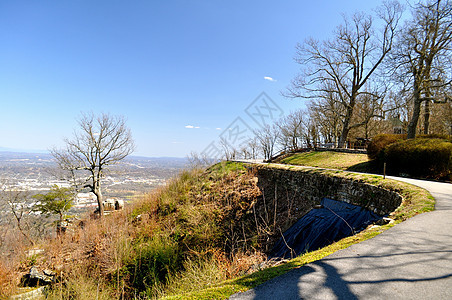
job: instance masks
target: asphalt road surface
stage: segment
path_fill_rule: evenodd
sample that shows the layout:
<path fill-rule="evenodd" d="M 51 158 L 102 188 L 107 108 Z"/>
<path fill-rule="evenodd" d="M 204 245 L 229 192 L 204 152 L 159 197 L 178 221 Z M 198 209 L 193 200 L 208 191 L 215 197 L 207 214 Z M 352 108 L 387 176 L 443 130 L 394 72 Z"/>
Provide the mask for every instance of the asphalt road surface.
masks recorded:
<path fill-rule="evenodd" d="M 339 251 L 318 261 L 302 266 L 246 292 L 232 295 L 229 299 L 275 299 L 279 300 L 288 299 L 441 299 L 452 299 L 452 184 L 425 181 L 392 177 L 392 178 L 414 184 L 427 189 L 436 200 L 435 211 L 418 215 L 396 226 L 373 238 Z"/>

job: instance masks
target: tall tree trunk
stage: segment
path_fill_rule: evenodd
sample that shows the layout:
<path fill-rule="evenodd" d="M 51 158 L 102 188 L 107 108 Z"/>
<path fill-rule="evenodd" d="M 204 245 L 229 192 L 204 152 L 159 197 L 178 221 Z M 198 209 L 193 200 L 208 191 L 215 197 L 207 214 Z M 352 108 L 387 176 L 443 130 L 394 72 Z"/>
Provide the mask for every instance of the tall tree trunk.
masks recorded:
<path fill-rule="evenodd" d="M 350 129 L 350 122 L 352 117 L 354 104 L 352 100 L 351 102 L 352 102 L 347 109 L 347 112 L 345 117 L 341 134 L 339 138 L 338 147 L 339 148 L 344 148 L 344 143 L 345 145 Z"/>
<path fill-rule="evenodd" d="M 420 113 L 421 109 L 421 104 L 422 100 L 421 100 L 419 91 L 417 89 L 414 94 L 414 104 L 412 116 L 407 129 L 407 139 L 411 139 L 415 138 L 416 134 L 416 131 Z"/>
<path fill-rule="evenodd" d="M 93 183 L 94 189 L 94 191 L 93 191 L 96 196 L 99 210 L 99 215 L 102 219 L 103 214 L 104 216 L 103 198 L 101 190 L 100 180 L 99 179 L 95 179 Z"/>
<path fill-rule="evenodd" d="M 425 134 L 429 134 L 429 127 L 430 109 L 430 100 L 426 100 L 424 106 L 424 124 L 423 133 Z"/>
<path fill-rule="evenodd" d="M 423 133 L 425 134 L 429 134 L 429 129 L 430 109 L 430 105 L 431 101 L 430 99 L 431 95 L 430 91 L 430 87 L 429 85 L 425 88 L 424 97 L 427 98 L 423 100 L 425 101 L 424 108 L 424 124 Z M 427 60 L 426 58 L 425 78 L 429 80 L 431 76 L 431 71 L 432 59 L 430 56 Z M 437 4 L 438 6 L 439 4 L 439 0 Z"/>
<path fill-rule="evenodd" d="M 364 126 L 365 126 L 365 138 L 367 141 L 369 134 L 369 128 L 368 130 L 369 124 L 368 126 L 369 122 L 366 122 Z"/>
<path fill-rule="evenodd" d="M 347 125 L 347 128 L 344 127 L 341 133 L 338 144 L 338 148 L 344 148 L 350 129 Z"/>

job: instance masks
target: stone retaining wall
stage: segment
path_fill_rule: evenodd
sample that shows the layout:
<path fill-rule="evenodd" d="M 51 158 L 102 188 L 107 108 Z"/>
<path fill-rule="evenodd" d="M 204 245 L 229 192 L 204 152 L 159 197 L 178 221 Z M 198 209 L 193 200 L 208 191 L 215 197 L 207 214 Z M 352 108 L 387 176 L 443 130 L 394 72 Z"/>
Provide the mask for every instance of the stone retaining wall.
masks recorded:
<path fill-rule="evenodd" d="M 232 240 L 231 244 L 238 245 L 242 238 L 242 232 L 246 244 L 247 237 L 265 242 L 267 252 L 271 247 L 282 235 L 285 231 L 316 205 L 325 197 L 361 206 L 366 208 L 380 215 L 388 214 L 396 209 L 402 203 L 402 198 L 398 193 L 380 188 L 351 178 L 335 175 L 335 171 L 323 171 L 301 167 L 278 165 L 264 165 L 252 164 L 248 167 L 254 171 L 257 178 L 257 184 L 263 195 L 255 198 L 245 213 L 237 210 L 236 218 L 230 224 Z M 11 299 L 42 299 L 44 287 L 11 297 Z M 244 207 L 248 207 L 247 203 L 243 203 Z M 338 173 L 345 174 L 339 170 Z"/>
<path fill-rule="evenodd" d="M 310 210 L 316 205 L 320 204 L 320 200 L 324 197 L 357 205 L 364 207 L 380 215 L 385 215 L 395 210 L 402 203 L 402 198 L 398 193 L 380 188 L 363 182 L 339 176 L 335 176 L 334 171 L 326 172 L 321 172 L 317 170 L 286 166 L 266 165 L 256 166 L 256 172 L 258 179 L 258 186 L 262 193 L 262 199 L 256 203 L 256 209 L 260 217 L 272 223 L 278 223 L 279 227 L 284 231 Z"/>

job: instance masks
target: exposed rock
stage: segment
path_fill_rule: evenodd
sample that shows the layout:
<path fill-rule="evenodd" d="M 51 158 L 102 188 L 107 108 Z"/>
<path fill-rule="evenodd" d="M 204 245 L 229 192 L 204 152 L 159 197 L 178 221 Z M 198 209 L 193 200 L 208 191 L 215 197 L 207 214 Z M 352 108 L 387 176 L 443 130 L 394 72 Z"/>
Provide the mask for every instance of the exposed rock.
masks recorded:
<path fill-rule="evenodd" d="M 21 289 L 19 289 L 19 294 L 14 295 L 9 298 L 11 300 L 32 300 L 45 299 L 44 292 L 44 288 L 46 287 L 39 287 L 39 288 L 29 291 L 28 289 L 24 292 L 21 293 Z"/>
<path fill-rule="evenodd" d="M 380 226 L 392 223 L 394 222 L 394 220 L 390 218 L 384 217 L 376 222 L 375 223 L 375 224 Z"/>
<path fill-rule="evenodd" d="M 56 273 L 50 270 L 46 269 L 44 271 L 43 269 L 43 274 L 50 277 L 55 277 L 56 275 Z"/>
<path fill-rule="evenodd" d="M 32 250 L 25 251 L 26 256 L 29 257 L 36 255 L 37 255 L 41 254 L 45 252 L 45 250 L 41 249 L 30 249 Z"/>
<path fill-rule="evenodd" d="M 44 270 L 46 271 L 41 272 L 34 266 L 32 266 L 29 272 L 22 277 L 20 286 L 25 287 L 36 287 L 45 286 L 55 282 L 55 273 L 49 270 Z"/>

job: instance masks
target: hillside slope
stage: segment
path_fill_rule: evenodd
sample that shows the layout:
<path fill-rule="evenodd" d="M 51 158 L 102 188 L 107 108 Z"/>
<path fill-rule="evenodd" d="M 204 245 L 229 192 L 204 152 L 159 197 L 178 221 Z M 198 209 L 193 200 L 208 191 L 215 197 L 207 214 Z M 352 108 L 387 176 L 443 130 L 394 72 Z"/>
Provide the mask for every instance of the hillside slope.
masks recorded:
<path fill-rule="evenodd" d="M 138 202 L 122 211 L 99 220 L 86 220 L 82 228 L 77 228 L 62 237 L 46 241 L 41 246 L 46 253 L 22 261 L 16 270 L 23 273 L 33 264 L 41 269 L 47 268 L 58 272 L 59 282 L 47 295 L 47 299 L 91 299 L 93 294 L 97 294 L 99 299 L 132 298 L 158 298 L 172 295 L 176 298 L 211 299 L 223 299 L 239 290 L 247 289 L 302 264 L 319 258 L 358 241 L 371 237 L 388 227 L 383 227 L 362 233 L 320 250 L 305 255 L 280 266 L 259 271 L 265 264 L 266 253 L 286 219 L 273 221 L 272 204 L 265 206 L 266 200 L 258 186 L 258 180 L 255 166 L 229 162 L 216 165 L 206 170 L 198 169 L 183 172 L 164 187 L 144 197 Z M 433 202 L 426 191 L 388 180 L 384 181 L 377 177 L 323 170 L 311 172 L 366 182 L 399 192 L 405 198 L 393 217 L 399 222 L 417 213 L 433 209 Z"/>

